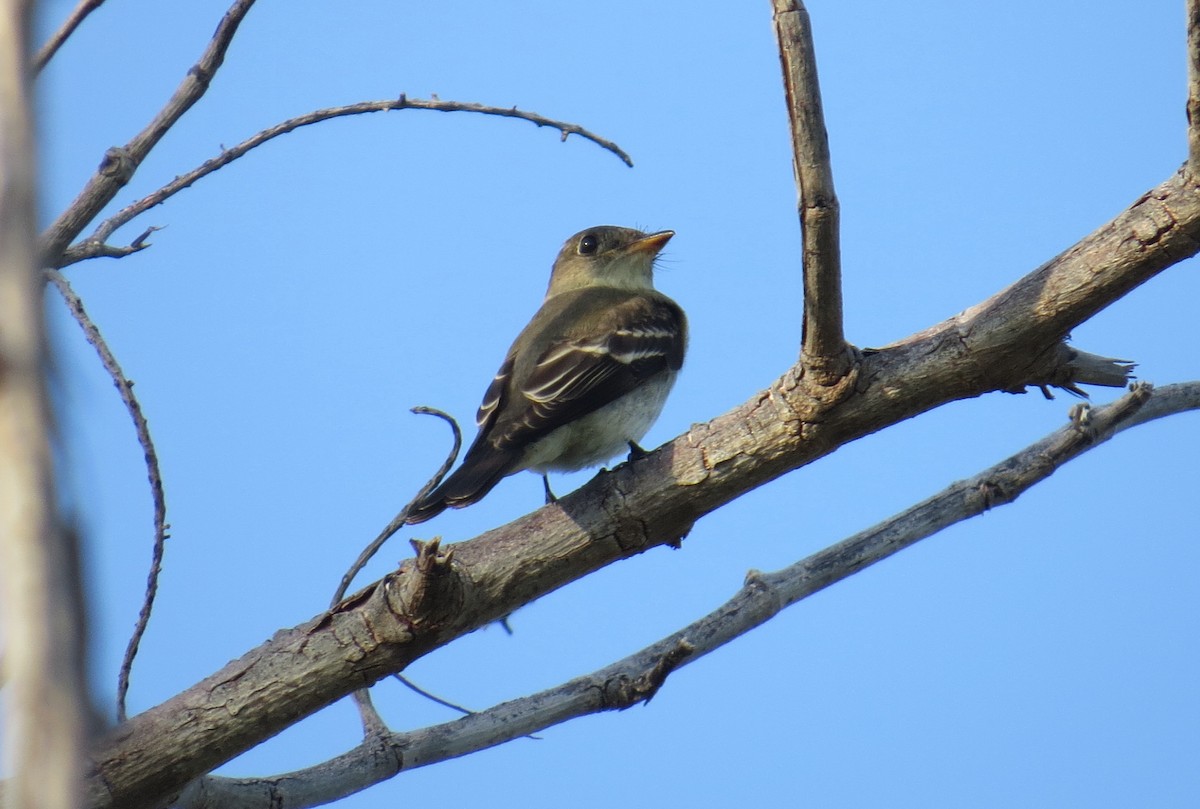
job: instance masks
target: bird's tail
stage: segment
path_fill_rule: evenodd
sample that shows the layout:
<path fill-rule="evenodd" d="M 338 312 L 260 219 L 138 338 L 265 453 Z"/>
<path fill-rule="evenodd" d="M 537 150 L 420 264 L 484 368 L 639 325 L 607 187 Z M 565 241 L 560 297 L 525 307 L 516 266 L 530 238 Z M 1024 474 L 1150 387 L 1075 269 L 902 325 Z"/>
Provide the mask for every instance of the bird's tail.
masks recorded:
<path fill-rule="evenodd" d="M 461 508 L 479 501 L 503 478 L 513 472 L 519 456 L 515 454 L 499 451 L 488 445 L 483 452 L 475 452 L 475 446 L 467 454 L 461 466 L 435 489 L 411 508 L 406 519 L 406 524 L 415 524 L 429 520 L 447 508 Z"/>

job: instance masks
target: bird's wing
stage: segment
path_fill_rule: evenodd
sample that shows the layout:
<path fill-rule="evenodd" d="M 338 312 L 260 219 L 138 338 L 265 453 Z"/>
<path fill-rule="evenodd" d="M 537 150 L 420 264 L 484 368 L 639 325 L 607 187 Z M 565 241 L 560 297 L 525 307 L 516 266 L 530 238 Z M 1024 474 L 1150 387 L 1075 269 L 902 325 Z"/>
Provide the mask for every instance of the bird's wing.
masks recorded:
<path fill-rule="evenodd" d="M 482 429 L 489 423 L 500 406 L 514 366 L 514 356 L 510 353 L 495 375 L 492 381 L 487 389 L 477 412 L 477 426 Z"/>
<path fill-rule="evenodd" d="M 496 423 L 492 441 L 497 448 L 527 444 L 629 393 L 660 372 L 681 368 L 686 340 L 686 323 L 680 308 L 662 296 L 628 295 L 615 302 L 584 332 L 569 332 L 546 347 L 523 378 L 514 380 L 512 395 Z M 491 388 L 484 402 L 485 406 L 493 400 Z"/>

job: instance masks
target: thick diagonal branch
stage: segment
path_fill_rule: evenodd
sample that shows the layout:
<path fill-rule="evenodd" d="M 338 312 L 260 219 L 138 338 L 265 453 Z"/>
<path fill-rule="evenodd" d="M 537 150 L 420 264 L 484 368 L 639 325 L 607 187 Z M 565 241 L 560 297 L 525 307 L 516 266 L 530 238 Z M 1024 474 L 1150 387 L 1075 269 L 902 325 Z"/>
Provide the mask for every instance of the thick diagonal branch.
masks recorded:
<path fill-rule="evenodd" d="M 518 521 L 447 549 L 454 557 L 437 575 L 424 575 L 412 563 L 304 625 L 285 632 L 180 695 L 124 723 L 96 753 L 90 800 L 92 806 L 147 806 L 302 717 L 411 663 L 422 655 L 600 567 L 685 536 L 695 520 L 759 485 L 827 454 L 843 444 L 950 401 L 1025 384 L 1046 384 L 1044 358 L 1073 326 L 1165 268 L 1200 250 L 1200 190 L 1178 175 L 1139 199 L 1131 208 L 1069 250 L 974 309 L 896 345 L 865 356 L 846 382 L 833 388 L 812 382 L 798 367 L 787 370 L 774 384 L 738 408 L 686 433 L 643 458 L 600 475 L 578 491 Z"/>
<path fill-rule="evenodd" d="M 807 370 L 825 384 L 830 384 L 845 375 L 851 365 L 843 330 L 839 223 L 840 212 L 834 186 L 828 141 L 820 95 L 810 18 L 801 0 L 773 0 L 775 29 L 779 48 L 793 148 L 793 162 L 803 243 L 804 303 L 802 346 L 802 360 Z"/>
<path fill-rule="evenodd" d="M 334 759 L 309 768 L 272 777 L 239 779 L 212 777 L 196 782 L 181 798 L 181 807 L 221 806 L 227 809 L 253 809 L 267 804 L 303 808 L 342 798 L 402 772 L 467 754 L 543 730 L 555 724 L 616 707 L 606 698 L 615 683 L 637 682 L 649 671 L 683 667 L 754 629 L 795 603 L 956 523 L 970 518 L 992 507 L 1008 504 L 1066 463 L 1132 426 L 1200 407 L 1200 381 L 1154 389 L 1142 385 L 1115 403 L 1095 410 L 1009 458 L 882 523 L 773 573 L 750 573 L 742 590 L 719 608 L 662 640 L 602 669 L 557 686 L 445 723 L 413 731 L 389 734 L 384 740 L 363 744 Z"/>

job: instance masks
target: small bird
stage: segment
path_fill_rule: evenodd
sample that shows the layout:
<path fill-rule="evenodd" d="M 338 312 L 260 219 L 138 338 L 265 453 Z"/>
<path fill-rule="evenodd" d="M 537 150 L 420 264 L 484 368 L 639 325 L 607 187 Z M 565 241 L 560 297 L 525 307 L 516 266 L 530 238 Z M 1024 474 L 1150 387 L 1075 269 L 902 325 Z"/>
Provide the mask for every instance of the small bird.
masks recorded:
<path fill-rule="evenodd" d="M 502 478 L 519 471 L 571 471 L 604 463 L 628 448 L 634 456 L 642 451 L 637 444 L 658 417 L 683 361 L 687 340 L 686 316 L 676 303 L 653 288 L 653 268 L 656 257 L 674 233 L 668 230 L 649 234 L 630 228 L 599 226 L 584 230 L 568 239 L 556 258 L 543 305 L 515 340 L 483 398 L 477 414 L 478 434 L 459 468 L 409 511 L 406 523 L 423 523 L 448 507 L 461 508 L 481 500 Z M 546 483 L 547 500 L 553 498 Z"/>

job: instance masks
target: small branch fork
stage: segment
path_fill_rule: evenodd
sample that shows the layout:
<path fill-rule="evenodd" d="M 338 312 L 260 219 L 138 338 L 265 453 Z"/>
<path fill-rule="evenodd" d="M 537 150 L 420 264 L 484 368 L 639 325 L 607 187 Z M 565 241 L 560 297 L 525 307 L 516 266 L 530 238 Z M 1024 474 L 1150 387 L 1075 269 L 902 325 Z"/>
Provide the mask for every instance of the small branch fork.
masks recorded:
<path fill-rule="evenodd" d="M 46 266 L 63 267 L 59 257 L 71 241 L 86 227 L 129 181 L 148 154 L 177 121 L 207 92 L 213 77 L 223 63 L 228 48 L 242 21 L 254 4 L 254 0 L 235 0 L 226 12 L 204 52 L 188 72 L 169 100 L 149 124 L 123 147 L 108 149 L 99 168 L 78 196 L 41 236 L 40 253 Z"/>
<path fill-rule="evenodd" d="M 153 229 L 146 231 L 127 248 L 105 244 L 113 232 L 147 210 L 161 204 L 175 194 L 269 141 L 299 128 L 335 118 L 377 112 L 413 109 L 447 112 L 466 112 L 519 119 L 558 130 L 564 142 L 569 135 L 577 135 L 611 152 L 629 166 L 633 165 L 631 157 L 615 143 L 580 126 L 518 109 L 434 99 L 412 99 L 403 94 L 397 99 L 369 101 L 313 111 L 284 121 L 262 131 L 184 174 L 150 194 L 128 206 L 100 224 L 90 236 L 66 250 L 53 265 L 61 267 L 94 257 L 122 257 L 148 246 L 145 241 Z"/>
<path fill-rule="evenodd" d="M 802 332 L 802 363 L 818 384 L 829 385 L 842 378 L 850 370 L 851 358 L 844 336 L 839 231 L 840 210 L 834 187 L 829 148 L 820 94 L 810 19 L 802 0 L 773 0 L 775 30 L 780 54 L 788 115 L 792 134 L 793 160 L 803 241 L 804 305 Z"/>
<path fill-rule="evenodd" d="M 773 573 L 750 571 L 740 592 L 713 612 L 673 634 L 605 668 L 555 687 L 435 726 L 368 739 L 351 751 L 317 766 L 269 778 L 233 779 L 209 776 L 194 782 L 181 796 L 180 807 L 224 806 L 228 809 L 263 805 L 265 795 L 276 805 L 307 807 L 338 799 L 402 772 L 467 754 L 534 733 L 576 717 L 648 702 L 673 672 L 765 623 L 785 608 L 956 523 L 1010 502 L 1071 460 L 1126 429 L 1176 413 L 1200 409 L 1200 381 L 1158 388 L 1140 383 L 1111 405 L 1095 408 L 1082 403 L 1071 408 L 1069 424 L 972 478 L 951 485 L 940 493 L 890 519 Z"/>

